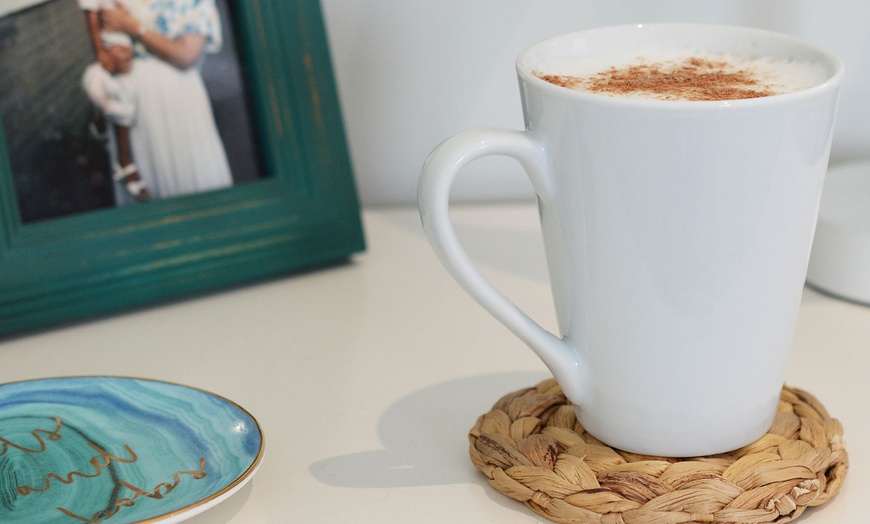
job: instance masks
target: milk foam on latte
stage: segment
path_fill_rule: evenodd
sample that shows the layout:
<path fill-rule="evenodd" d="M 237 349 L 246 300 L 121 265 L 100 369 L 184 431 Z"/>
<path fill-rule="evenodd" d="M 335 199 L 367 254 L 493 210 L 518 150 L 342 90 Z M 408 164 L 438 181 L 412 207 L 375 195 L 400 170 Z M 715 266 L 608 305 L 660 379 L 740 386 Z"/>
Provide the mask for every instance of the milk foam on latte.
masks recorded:
<path fill-rule="evenodd" d="M 534 75 L 553 84 L 571 89 L 617 97 L 694 101 L 731 100 L 762 97 L 799 91 L 824 82 L 830 76 L 823 66 L 815 62 L 757 57 L 741 57 L 727 54 L 690 52 L 682 49 L 663 49 L 651 51 L 645 50 L 642 54 L 634 53 L 607 54 L 593 57 L 580 57 L 549 64 L 547 68 L 538 67 L 533 71 Z"/>

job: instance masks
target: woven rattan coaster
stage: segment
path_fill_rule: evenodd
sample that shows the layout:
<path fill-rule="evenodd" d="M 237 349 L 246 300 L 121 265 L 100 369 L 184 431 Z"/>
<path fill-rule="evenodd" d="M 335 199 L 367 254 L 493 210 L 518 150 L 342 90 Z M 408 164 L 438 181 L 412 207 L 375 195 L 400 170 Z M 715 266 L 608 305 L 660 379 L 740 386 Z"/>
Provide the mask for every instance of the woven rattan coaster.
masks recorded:
<path fill-rule="evenodd" d="M 553 379 L 504 396 L 488 414 L 482 415 L 469 433 L 471 461 L 500 493 L 520 501 L 539 514 L 555 522 L 592 524 L 785 523 L 797 517 L 809 506 L 822 505 L 840 490 L 848 467 L 848 457 L 843 443 L 841 426 L 810 393 L 786 387 L 782 391 L 778 414 L 769 432 L 753 444 L 730 453 L 690 459 L 679 459 L 643 456 L 611 448 L 592 437 L 577 423 L 573 407 Z"/>

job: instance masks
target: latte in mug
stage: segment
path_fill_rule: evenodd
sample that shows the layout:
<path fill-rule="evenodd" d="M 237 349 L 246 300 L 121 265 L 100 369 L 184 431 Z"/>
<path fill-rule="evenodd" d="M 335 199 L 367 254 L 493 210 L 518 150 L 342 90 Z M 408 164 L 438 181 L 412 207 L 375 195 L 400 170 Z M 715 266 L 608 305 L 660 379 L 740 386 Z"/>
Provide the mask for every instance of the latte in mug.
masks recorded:
<path fill-rule="evenodd" d="M 423 164 L 418 195 L 423 227 L 438 256 L 460 285 L 542 359 L 574 406 L 577 421 L 591 435 L 610 446 L 645 455 L 691 457 L 735 450 L 766 434 L 775 417 L 800 304 L 820 193 L 828 162 L 842 68 L 840 59 L 821 48 L 787 35 L 750 28 L 696 24 L 644 24 L 591 29 L 554 37 L 526 49 L 516 60 L 525 130 L 471 129 L 444 140 Z M 520 162 L 535 190 L 558 328 L 552 333 L 535 322 L 486 279 L 462 248 L 450 222 L 449 199 L 452 181 L 472 160 L 502 154 Z"/>
<path fill-rule="evenodd" d="M 535 76 L 560 87 L 617 97 L 623 97 L 681 101 L 717 101 L 756 98 L 800 91 L 823 82 L 829 77 L 827 69 L 816 62 L 774 59 L 769 57 L 744 57 L 720 53 L 702 53 L 676 49 L 663 48 L 645 51 L 641 54 L 626 52 L 607 54 L 582 60 L 574 59 L 552 64 L 547 70 L 534 70 Z"/>

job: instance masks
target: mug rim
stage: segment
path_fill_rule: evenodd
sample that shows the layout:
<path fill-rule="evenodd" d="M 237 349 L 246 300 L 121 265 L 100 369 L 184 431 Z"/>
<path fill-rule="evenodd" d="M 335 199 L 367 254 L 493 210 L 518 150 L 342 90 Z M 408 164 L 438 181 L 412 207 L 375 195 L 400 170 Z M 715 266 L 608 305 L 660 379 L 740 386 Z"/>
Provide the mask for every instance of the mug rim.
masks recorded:
<path fill-rule="evenodd" d="M 527 48 L 517 56 L 515 67 L 519 78 L 527 85 L 533 86 L 554 96 L 609 104 L 654 107 L 658 109 L 669 107 L 676 109 L 723 107 L 743 107 L 783 103 L 813 96 L 838 88 L 841 83 L 844 72 L 844 66 L 841 59 L 826 48 L 813 42 L 785 33 L 745 26 L 701 23 L 640 23 L 603 26 L 565 33 L 543 40 Z M 777 41 L 803 48 L 804 52 L 816 54 L 831 71 L 824 81 L 797 91 L 754 98 L 723 100 L 665 100 L 635 97 L 617 97 L 603 94 L 577 90 L 555 85 L 534 75 L 530 63 L 532 55 L 566 40 L 575 41 L 600 33 L 612 34 L 618 32 L 672 32 L 700 28 L 707 32 L 730 33 L 742 33 L 770 41 Z"/>

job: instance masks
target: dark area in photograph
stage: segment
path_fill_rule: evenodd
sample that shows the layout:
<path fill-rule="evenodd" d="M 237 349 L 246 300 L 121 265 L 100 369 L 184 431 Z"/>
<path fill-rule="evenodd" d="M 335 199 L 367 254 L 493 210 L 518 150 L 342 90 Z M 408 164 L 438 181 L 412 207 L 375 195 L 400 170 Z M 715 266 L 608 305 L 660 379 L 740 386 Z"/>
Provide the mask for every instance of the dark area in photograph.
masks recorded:
<path fill-rule="evenodd" d="M 96 60 L 82 12 L 74 0 L 34 1 L 31 6 L 3 16 L 0 21 L 0 114 L 8 160 L 12 173 L 22 222 L 29 222 L 116 206 L 112 168 L 104 138 L 92 130 L 97 112 L 82 88 L 82 73 Z M 242 65 L 237 51 L 231 1 L 217 0 L 221 15 L 224 44 L 220 52 L 207 55 L 201 70 L 218 130 L 226 152 L 234 184 L 248 182 L 263 177 L 263 168 Z"/>
<path fill-rule="evenodd" d="M 246 77 L 245 65 L 238 53 L 237 32 L 234 24 L 235 18 L 230 0 L 217 0 L 223 23 L 224 44 L 221 52 L 209 56 L 203 65 L 202 73 L 211 101 L 216 123 L 226 151 L 235 183 L 241 183 L 261 178 L 265 172 L 263 166 L 261 153 L 257 145 L 259 141 L 254 121 L 250 94 L 244 78 Z"/>

